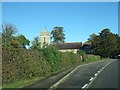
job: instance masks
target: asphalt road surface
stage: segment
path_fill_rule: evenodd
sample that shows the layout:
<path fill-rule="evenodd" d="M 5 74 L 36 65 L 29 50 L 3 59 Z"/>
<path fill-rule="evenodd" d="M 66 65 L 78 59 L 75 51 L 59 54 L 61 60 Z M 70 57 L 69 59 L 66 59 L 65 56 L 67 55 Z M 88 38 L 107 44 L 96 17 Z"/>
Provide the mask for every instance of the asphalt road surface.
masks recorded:
<path fill-rule="evenodd" d="M 66 80 L 58 85 L 57 88 L 81 88 L 86 84 L 91 85 L 87 88 L 118 88 L 118 60 L 114 60 L 114 59 L 112 60 L 106 60 L 97 62 L 90 64 L 85 65 L 80 67 L 72 74 L 68 77 L 67 76 Z M 94 81 L 90 84 L 90 81 L 88 81 L 92 78 L 90 77 L 94 77 L 95 73 L 99 71 L 102 67 L 103 67 L 106 66 L 103 71 L 100 72 Z M 109 63 L 111 64 L 108 64 Z"/>
<path fill-rule="evenodd" d="M 91 84 L 89 87 L 90 88 L 118 88 L 118 60 L 115 60 L 115 61 L 109 64 L 97 77 Z"/>
<path fill-rule="evenodd" d="M 55 88 L 61 88 L 59 89 L 64 88 L 73 89 L 73 88 L 80 89 L 82 88 L 86 85 L 84 84 L 89 84 L 85 88 L 89 87 L 87 88 L 117 88 L 118 86 L 118 60 L 110 59 L 108 60 L 103 60 L 96 62 L 91 63 L 83 65 L 79 67 L 71 74 L 69 74 L 69 76 L 63 81 L 57 85 L 56 86 Z M 56 85 L 54 84 L 60 81 L 58 80 L 62 80 L 63 77 L 67 75 L 68 75 L 69 72 L 75 68 L 70 68 L 72 69 L 69 69 L 65 71 L 51 76 L 37 82 L 31 85 L 27 86 L 23 88 L 20 89 L 24 89 L 26 90 L 26 88 L 39 88 L 37 89 L 41 88 L 50 89 L 50 87 Z M 99 70 L 105 66 L 106 66 L 97 76 L 97 77 L 93 79 L 95 80 L 90 81 L 91 77 L 95 77 L 95 73 L 99 71 Z"/>

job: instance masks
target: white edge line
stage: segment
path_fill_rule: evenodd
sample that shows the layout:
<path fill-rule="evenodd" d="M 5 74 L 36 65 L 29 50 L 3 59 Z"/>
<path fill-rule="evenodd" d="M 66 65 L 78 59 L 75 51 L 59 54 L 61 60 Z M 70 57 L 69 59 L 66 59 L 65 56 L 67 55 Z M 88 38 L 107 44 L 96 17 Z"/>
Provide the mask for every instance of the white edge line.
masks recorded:
<path fill-rule="evenodd" d="M 66 75 L 64 77 L 54 84 L 50 86 L 49 90 L 53 88 L 54 88 L 61 83 L 69 76 L 80 67 L 91 64 L 98 62 L 101 62 L 106 60 L 101 60 L 99 61 L 88 63 L 81 65 L 78 66 L 69 73 Z"/>
<path fill-rule="evenodd" d="M 49 89 L 55 88 L 55 87 L 61 83 L 69 76 L 80 67 L 91 64 L 98 62 L 101 62 L 106 60 L 101 60 L 99 61 L 88 63 L 81 65 L 78 66 L 70 72 L 57 82 L 55 84 L 51 85 Z"/>
<path fill-rule="evenodd" d="M 50 87 L 50 89 L 54 88 L 61 83 L 69 76 L 81 66 L 77 66 L 76 68 L 71 71 L 71 72 L 66 75 L 61 79 Z"/>

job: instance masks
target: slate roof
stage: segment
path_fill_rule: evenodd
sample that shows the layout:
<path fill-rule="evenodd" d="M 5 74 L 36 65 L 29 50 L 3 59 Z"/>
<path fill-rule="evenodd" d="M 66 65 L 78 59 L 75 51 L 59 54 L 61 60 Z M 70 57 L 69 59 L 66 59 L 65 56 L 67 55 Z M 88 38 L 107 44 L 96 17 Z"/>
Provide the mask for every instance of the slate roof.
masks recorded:
<path fill-rule="evenodd" d="M 81 49 L 82 47 L 82 42 L 75 42 L 73 43 L 61 43 L 55 44 L 51 44 L 51 46 L 56 47 L 61 50 L 66 49 Z"/>

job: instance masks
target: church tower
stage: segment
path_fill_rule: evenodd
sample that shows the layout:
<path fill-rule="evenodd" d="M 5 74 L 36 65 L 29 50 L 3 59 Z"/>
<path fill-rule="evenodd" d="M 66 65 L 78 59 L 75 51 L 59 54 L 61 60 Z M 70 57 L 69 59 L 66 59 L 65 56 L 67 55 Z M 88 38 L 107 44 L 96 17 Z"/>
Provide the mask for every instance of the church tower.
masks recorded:
<path fill-rule="evenodd" d="M 41 43 L 41 47 L 42 49 L 44 45 L 49 45 L 50 43 L 50 32 L 47 31 L 46 26 L 43 32 L 40 32 L 40 39 Z"/>

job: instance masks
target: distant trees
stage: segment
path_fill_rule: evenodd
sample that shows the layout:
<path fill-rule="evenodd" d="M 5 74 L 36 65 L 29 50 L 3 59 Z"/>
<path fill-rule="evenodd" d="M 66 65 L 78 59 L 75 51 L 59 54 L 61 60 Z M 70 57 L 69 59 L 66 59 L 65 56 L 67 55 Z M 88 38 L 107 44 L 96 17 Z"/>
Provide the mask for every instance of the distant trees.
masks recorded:
<path fill-rule="evenodd" d="M 120 38 L 117 34 L 113 34 L 111 31 L 110 33 L 110 29 L 106 28 L 107 29 L 103 29 L 99 34 L 100 35 L 97 35 L 93 34 L 89 36 L 91 37 L 87 40 L 92 43 L 93 53 L 99 55 L 103 57 L 108 57 L 112 58 L 118 55 L 119 53 L 120 55 Z"/>
<path fill-rule="evenodd" d="M 57 26 L 55 27 L 54 27 L 51 33 L 52 37 L 51 35 L 51 39 L 53 39 L 53 42 L 56 43 L 64 43 L 65 41 L 65 35 L 63 29 L 65 28 Z"/>

